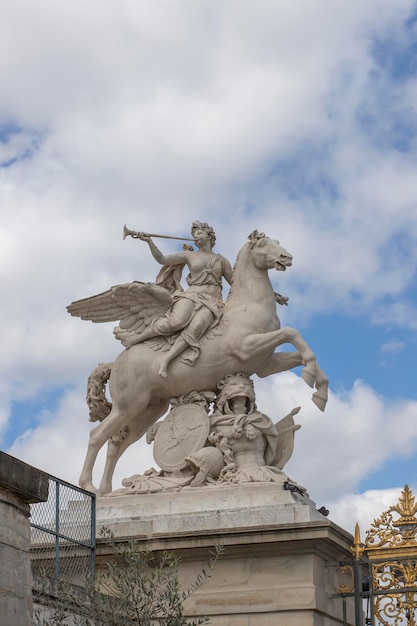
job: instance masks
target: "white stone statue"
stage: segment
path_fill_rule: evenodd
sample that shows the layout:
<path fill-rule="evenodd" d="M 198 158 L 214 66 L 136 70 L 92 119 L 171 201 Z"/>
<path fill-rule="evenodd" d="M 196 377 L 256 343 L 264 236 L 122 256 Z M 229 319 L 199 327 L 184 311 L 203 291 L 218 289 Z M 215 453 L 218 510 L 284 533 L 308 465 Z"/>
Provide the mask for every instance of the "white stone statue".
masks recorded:
<path fill-rule="evenodd" d="M 277 300 L 286 303 L 286 299 L 274 292 L 267 273 L 271 268 L 282 272 L 292 265 L 292 256 L 274 240 L 255 230 L 238 254 L 233 271 L 225 258 L 212 252 L 214 234 L 207 224 L 194 222 L 192 233 L 199 252 L 185 250 L 178 254 L 163 256 L 147 234 L 135 233 L 137 238 L 147 241 L 155 258 L 174 271 L 163 273 L 162 284 L 171 284 L 172 292 L 161 285 L 137 282 L 113 287 L 102 294 L 73 303 L 67 308 L 71 314 L 96 322 L 121 321 L 114 332 L 126 348 L 113 363 L 99 366 L 90 377 L 90 386 L 96 390 L 89 395 L 90 418 L 102 422 L 91 431 L 86 458 L 80 479 L 80 485 L 87 490 L 96 491 L 92 481 L 92 472 L 99 449 L 108 441 L 107 461 L 98 494 L 111 493 L 111 481 L 116 463 L 127 447 L 136 441 L 167 411 L 170 399 L 201 390 L 215 391 L 218 381 L 236 372 L 263 377 L 304 365 L 301 376 L 307 384 L 317 388 L 311 399 L 323 411 L 327 401 L 328 379 L 317 364 L 314 353 L 294 328 L 281 328 L 276 309 Z M 191 277 L 187 291 L 179 293 L 176 273 L 184 263 L 189 266 Z M 232 283 L 225 305 L 221 301 L 221 277 Z M 289 342 L 296 348 L 296 352 L 275 352 L 276 347 Z M 108 378 L 112 405 L 104 397 L 103 388 Z"/>
<path fill-rule="evenodd" d="M 257 409 L 253 382 L 245 373 L 230 374 L 218 383 L 219 394 L 208 391 L 190 394 L 171 400 L 171 410 L 166 418 L 147 429 L 147 443 L 154 442 L 154 456 L 161 470 L 150 469 L 142 475 L 134 475 L 122 481 L 123 488 L 112 492 L 114 496 L 168 491 L 207 486 L 218 487 L 256 482 L 290 483 L 300 494 L 306 491 L 283 473 L 282 469 L 291 457 L 294 447 L 294 433 L 301 427 L 293 422 L 301 407 L 294 408 L 286 417 L 274 424 L 271 419 Z M 215 407 L 210 415 L 211 405 Z"/>
<path fill-rule="evenodd" d="M 164 266 L 157 278 L 155 284 L 137 282 L 113 287 L 102 294 L 73 303 L 68 308 L 70 313 L 96 322 L 120 320 L 120 325 L 114 329 L 115 335 L 127 349 L 150 338 L 163 337 L 153 344 L 165 353 L 160 363 L 159 374 L 163 377 L 167 377 L 167 369 L 172 360 L 186 351 L 184 358 L 193 364 L 199 353 L 201 340 L 208 330 L 214 328 L 220 321 L 223 312 L 222 289 L 222 277 L 231 284 L 232 270 L 230 263 L 224 256 L 211 252 L 216 240 L 214 231 L 208 224 L 197 221 L 192 224 L 191 232 L 198 251 L 194 251 L 192 247 L 185 245 L 182 252 L 164 256 L 152 240 L 150 235 L 125 229 L 126 233 L 133 234 L 136 238 L 147 242 L 155 260 Z M 184 291 L 180 283 L 181 273 L 186 264 L 189 270 L 187 278 L 188 289 Z"/>
<path fill-rule="evenodd" d="M 293 416 L 299 412 L 300 407 L 295 408 L 292 412 L 275 424 L 269 417 L 259 411 L 256 406 L 253 382 L 249 377 L 242 373 L 237 373 L 225 377 L 218 385 L 220 392 L 216 402 L 216 408 L 210 419 L 211 431 L 226 439 L 230 451 L 229 464 L 220 477 L 226 482 L 234 484 L 248 482 L 282 482 L 282 469 L 292 455 L 294 446 L 294 432 L 301 427 L 294 424 Z M 216 442 L 215 435 L 212 440 Z"/>
<path fill-rule="evenodd" d="M 165 267 L 158 276 L 157 283 L 163 286 L 174 284 L 175 290 L 171 298 L 170 308 L 163 317 L 154 317 L 146 329 L 138 333 L 133 329 L 126 339 L 125 345 L 130 346 L 156 336 L 169 337 L 179 332 L 166 355 L 162 359 L 159 370 L 161 376 L 166 377 L 169 363 L 188 348 L 194 352 L 191 362 L 197 358 L 200 347 L 200 341 L 207 331 L 217 325 L 221 318 L 223 308 L 222 293 L 222 277 L 230 284 L 232 277 L 232 269 L 228 260 L 220 254 L 214 254 L 212 250 L 216 239 L 214 231 L 208 224 L 197 221 L 192 224 L 191 234 L 199 251 L 194 251 L 191 246 L 184 246 L 183 251 L 175 254 L 163 255 L 149 236 L 143 233 L 138 233 L 138 238 L 147 242 L 154 258 Z M 178 280 L 172 280 L 176 267 L 188 266 L 190 272 L 187 278 L 188 289 L 184 292 Z"/>

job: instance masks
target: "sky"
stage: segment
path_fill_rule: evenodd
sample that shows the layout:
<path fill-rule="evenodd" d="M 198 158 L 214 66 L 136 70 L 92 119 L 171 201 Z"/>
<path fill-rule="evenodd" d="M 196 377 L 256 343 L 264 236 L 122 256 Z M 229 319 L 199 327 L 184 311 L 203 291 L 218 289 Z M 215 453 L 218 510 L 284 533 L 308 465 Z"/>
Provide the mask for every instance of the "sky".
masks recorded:
<path fill-rule="evenodd" d="M 307 488 L 313 501 L 330 509 L 329 518 L 352 533 L 356 520 L 365 531 L 375 517 L 394 503 L 406 483 L 417 492 L 417 391 L 416 384 L 417 310 L 417 6 L 414 0 L 315 0 L 198 0 L 119 0 L 0 2 L 0 248 L 1 338 L 0 449 L 69 482 L 77 483 L 91 430 L 85 396 L 87 376 L 98 363 L 115 360 L 122 347 L 112 334 L 113 324 L 93 324 L 70 316 L 65 309 L 70 302 L 134 280 L 154 281 L 159 268 L 144 242 L 122 238 L 123 224 L 134 230 L 188 237 L 193 220 L 208 221 L 217 231 L 216 249 L 232 262 L 254 228 L 278 240 L 295 257 L 289 271 L 269 274 L 275 289 L 289 297 L 289 307 L 278 307 L 282 325 L 296 327 L 314 351 L 330 382 L 329 404 L 322 414 L 311 401 L 311 393 L 297 370 L 254 381 L 258 408 L 275 421 L 300 405 L 294 454 L 284 471 Z M 124 478 L 155 466 L 151 448 L 142 440 L 127 450 L 116 471 L 115 488 Z M 164 254 L 181 249 L 181 241 L 157 240 Z M 100 457 L 95 478 L 98 482 L 104 457 Z"/>

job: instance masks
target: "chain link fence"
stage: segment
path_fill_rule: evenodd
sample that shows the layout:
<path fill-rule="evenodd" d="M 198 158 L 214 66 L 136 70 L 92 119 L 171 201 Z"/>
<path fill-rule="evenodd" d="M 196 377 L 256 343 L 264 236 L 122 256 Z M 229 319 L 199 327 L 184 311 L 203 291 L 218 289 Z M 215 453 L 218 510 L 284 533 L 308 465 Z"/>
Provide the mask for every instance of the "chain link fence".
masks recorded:
<path fill-rule="evenodd" d="M 58 581 L 65 581 L 77 585 L 82 585 L 88 576 L 94 577 L 95 571 L 95 553 L 96 531 L 95 508 L 95 495 L 50 475 L 49 478 L 49 496 L 47 501 L 31 505 L 31 554 L 33 578 L 35 587 L 37 581 L 48 579 Z"/>

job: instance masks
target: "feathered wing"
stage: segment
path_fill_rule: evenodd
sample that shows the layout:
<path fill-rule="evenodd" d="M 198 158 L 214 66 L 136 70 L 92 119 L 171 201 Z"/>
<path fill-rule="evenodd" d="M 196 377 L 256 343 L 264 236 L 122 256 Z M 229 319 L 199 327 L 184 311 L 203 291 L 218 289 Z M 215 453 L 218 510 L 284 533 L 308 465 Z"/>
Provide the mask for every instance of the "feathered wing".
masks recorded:
<path fill-rule="evenodd" d="M 171 294 L 164 288 L 152 283 L 135 282 L 126 284 L 117 285 L 100 294 L 71 303 L 67 308 L 69 314 L 97 323 L 101 323 L 113 321 L 121 321 L 114 331 L 117 338 L 126 346 L 125 340 L 133 334 L 139 334 L 149 326 L 153 319 L 163 316 L 171 305 Z"/>

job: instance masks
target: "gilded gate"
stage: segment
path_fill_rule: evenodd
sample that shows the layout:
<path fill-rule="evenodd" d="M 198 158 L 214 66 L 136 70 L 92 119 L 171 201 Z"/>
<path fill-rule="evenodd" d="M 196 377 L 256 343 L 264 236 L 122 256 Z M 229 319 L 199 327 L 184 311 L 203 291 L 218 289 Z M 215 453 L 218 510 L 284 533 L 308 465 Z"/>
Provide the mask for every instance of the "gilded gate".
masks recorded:
<path fill-rule="evenodd" d="M 349 562 L 339 563 L 337 567 L 338 574 L 345 580 L 339 582 L 335 596 L 340 598 L 355 597 L 355 626 L 417 626 L 417 504 L 411 491 L 406 484 L 399 498 L 398 502 L 374 520 L 362 544 L 358 523 L 356 526 L 354 542 L 352 549 L 353 560 Z"/>

